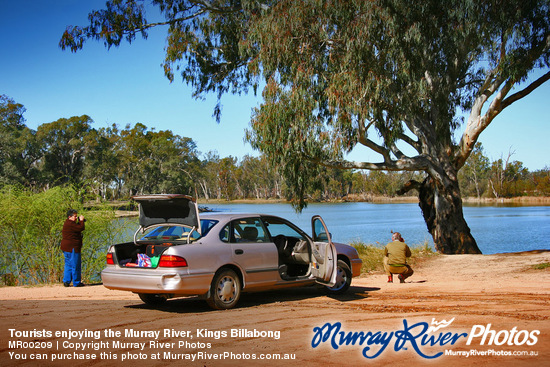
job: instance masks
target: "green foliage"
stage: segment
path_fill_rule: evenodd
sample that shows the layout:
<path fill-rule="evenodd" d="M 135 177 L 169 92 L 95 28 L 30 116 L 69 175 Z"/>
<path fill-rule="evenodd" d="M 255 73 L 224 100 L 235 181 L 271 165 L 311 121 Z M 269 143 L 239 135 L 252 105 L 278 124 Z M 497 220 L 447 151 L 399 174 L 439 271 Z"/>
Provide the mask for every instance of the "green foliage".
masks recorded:
<path fill-rule="evenodd" d="M 89 17 L 91 24 L 89 27 L 68 27 L 63 36 L 60 47 L 65 48 L 69 48 L 74 51 L 81 48 L 86 37 L 92 37 L 96 39 L 104 39 L 106 46 L 110 47 L 113 45 L 118 46 L 123 39 L 131 43 L 135 38 L 136 33 L 140 32 L 146 38 L 145 28 L 143 30 L 143 24 L 145 20 L 143 16 L 143 5 L 133 0 L 122 1 L 118 0 L 106 2 L 106 9 L 92 12 Z"/>
<path fill-rule="evenodd" d="M 500 98 L 506 95 L 508 87 L 524 80 L 529 70 L 534 67 L 548 67 L 548 49 L 545 45 L 549 30 L 548 1 L 532 2 L 519 8 L 514 4 L 494 6 L 477 2 L 397 1 L 339 2 L 337 7 L 321 2 L 299 2 L 279 2 L 251 24 L 246 44 L 257 52 L 267 84 L 264 90 L 264 102 L 254 113 L 248 138 L 254 146 L 283 167 L 286 180 L 299 188 L 314 177 L 309 170 L 292 169 L 305 160 L 339 168 L 355 168 L 424 171 L 438 182 L 439 186 L 449 187 L 456 174 L 481 131 L 473 126 L 466 137 L 468 145 L 460 146 L 452 141 L 452 135 L 460 122 L 459 114 L 461 109 L 468 111 L 475 103 L 484 103 L 479 94 L 503 88 Z M 381 154 L 383 161 L 376 164 L 344 161 L 341 155 L 359 143 Z M 395 144 L 400 141 L 413 149 L 414 155 L 407 155 Z M 381 137 L 382 145 L 371 140 L 374 133 Z M 498 115 L 499 111 L 491 111 L 488 122 Z M 478 116 L 477 105 L 471 116 L 473 122 Z M 546 74 L 540 81 L 549 80 Z"/>
<path fill-rule="evenodd" d="M 75 116 L 68 119 L 62 118 L 50 123 L 46 123 L 39 126 L 37 130 L 36 136 L 42 147 L 44 153 L 42 159 L 43 168 L 42 171 L 43 175 L 42 180 L 47 182 L 66 183 L 78 183 L 82 177 L 86 147 L 84 139 L 90 131 L 92 121 L 89 116 L 84 115 L 82 116 Z"/>
<path fill-rule="evenodd" d="M 45 194 L 35 195 L 20 188 L 7 186 L 3 188 L 0 197 L 0 204 L 3 209 L 0 215 L 0 231 L 2 239 L 2 255 L 0 269 L 3 274 L 10 273 L 14 275 L 18 284 L 40 283 L 58 280 L 62 268 L 61 253 L 59 249 L 60 232 L 66 211 L 73 203 L 74 194 L 57 188 Z"/>
<path fill-rule="evenodd" d="M 38 190 L 68 183 L 81 187 L 86 186 L 89 193 L 99 200 L 117 199 L 123 197 L 128 197 L 137 193 L 164 192 L 193 192 L 194 178 L 198 176 L 197 155 L 196 146 L 192 139 L 176 135 L 169 131 L 154 131 L 139 123 L 132 127 L 128 126 L 124 129 L 120 129 L 115 125 L 97 130 L 91 127 L 92 119 L 86 115 L 73 117 L 39 125 L 36 132 L 26 127 L 22 115 L 25 109 L 4 95 L 0 107 L 0 185 L 20 184 Z"/>
<path fill-rule="evenodd" d="M 38 159 L 39 153 L 35 141 L 35 133 L 25 126 L 25 120 L 23 116 L 25 109 L 22 105 L 5 95 L 0 95 L 0 184 L 24 184 L 29 181 L 33 182 L 36 177 L 36 171 L 33 167 L 33 163 Z"/>
<path fill-rule="evenodd" d="M 547 262 L 538 264 L 532 266 L 533 269 L 538 270 L 544 270 L 550 268 L 550 263 Z"/>
<path fill-rule="evenodd" d="M 83 209 L 78 191 L 68 187 L 56 187 L 37 194 L 17 186 L 4 186 L 0 192 L 0 206 L 3 210 L 0 214 L 0 254 L 0 272 L 5 280 L 19 285 L 26 284 L 60 282 L 63 274 L 63 257 L 59 245 L 61 241 L 61 230 L 66 217 L 66 211 L 72 207 L 87 218 L 82 255 L 83 263 L 82 273 L 84 282 L 93 282 L 99 280 L 98 276 L 104 265 L 106 249 L 119 237 L 124 225 L 115 221 L 115 215 L 113 209 L 103 208 L 99 210 L 87 211 Z"/>
<path fill-rule="evenodd" d="M 470 155 L 463 168 L 459 173 L 459 182 L 461 189 L 462 195 L 466 197 L 475 197 L 480 198 L 485 194 L 488 189 L 489 171 L 490 167 L 489 160 L 484 154 L 482 145 L 479 141 Z"/>
<path fill-rule="evenodd" d="M 464 197 L 490 198 L 505 198 L 527 196 L 550 196 L 550 170 L 548 167 L 534 172 L 529 172 L 527 168 L 523 167 L 523 163 L 518 161 L 510 161 L 511 152 L 506 160 L 500 159 L 490 162 L 483 152 L 482 144 L 478 142 L 474 150 L 466 162 L 464 167 L 459 174 L 459 182 L 462 193 Z"/>
<path fill-rule="evenodd" d="M 196 144 L 189 138 L 181 137 L 168 130 L 160 131 L 149 130 L 145 125 L 138 123 L 133 127 L 127 126 L 116 135 L 112 136 L 119 161 L 118 170 L 114 177 L 117 182 L 123 182 L 129 195 L 146 193 L 171 192 L 191 192 L 193 185 L 192 181 L 194 172 L 188 172 L 188 166 L 197 160 Z"/>
<path fill-rule="evenodd" d="M 191 139 L 174 134 L 168 130 L 158 132 L 140 123 L 121 129 L 115 125 L 97 130 L 91 127 L 91 119 L 87 116 L 62 119 L 38 126 L 39 133 L 25 127 L 23 115 L 24 107 L 3 95 L 4 106 L 0 109 L 2 120 L 0 136 L 5 145 L 0 145 L 0 186 L 17 183 L 37 191 L 47 189 L 67 181 L 79 188 L 81 201 L 90 200 L 104 201 L 122 199 L 138 193 L 181 192 L 207 199 L 295 199 L 296 204 L 300 205 L 298 191 L 303 190 L 303 197 L 309 201 L 366 200 L 374 196 L 394 197 L 399 189 L 410 180 L 423 181 L 424 174 L 407 171 L 386 171 L 346 170 L 313 165 L 304 158 L 296 167 L 289 165 L 297 176 L 304 170 L 310 170 L 311 179 L 300 181 L 303 187 L 296 187 L 283 179 L 284 171 L 264 154 L 258 157 L 246 156 L 239 161 L 236 157 L 221 158 L 214 152 L 207 152 L 200 161 L 196 145 Z M 550 172 L 548 168 L 530 173 L 520 163 L 500 160 L 490 163 L 479 142 L 459 174 L 459 182 L 463 196 L 492 197 L 507 197 L 513 195 L 550 196 Z"/>
<path fill-rule="evenodd" d="M 489 180 L 493 195 L 497 198 L 500 197 L 512 197 L 523 196 L 528 188 L 525 184 L 529 178 L 529 171 L 525 168 L 521 162 L 515 161 L 510 162 L 509 158 L 504 162 L 502 158 L 494 162 L 491 167 Z"/>
<path fill-rule="evenodd" d="M 529 192 L 531 195 L 542 196 L 550 196 L 550 167 L 545 167 L 544 169 L 536 171 L 532 173 L 532 184 L 529 188 Z"/>
<path fill-rule="evenodd" d="M 359 256 L 363 262 L 362 266 L 361 273 L 369 273 L 375 271 L 379 271 L 384 270 L 383 265 L 383 248 L 375 246 L 357 242 L 358 243 L 350 243 L 351 246 L 355 247 L 358 252 Z"/>

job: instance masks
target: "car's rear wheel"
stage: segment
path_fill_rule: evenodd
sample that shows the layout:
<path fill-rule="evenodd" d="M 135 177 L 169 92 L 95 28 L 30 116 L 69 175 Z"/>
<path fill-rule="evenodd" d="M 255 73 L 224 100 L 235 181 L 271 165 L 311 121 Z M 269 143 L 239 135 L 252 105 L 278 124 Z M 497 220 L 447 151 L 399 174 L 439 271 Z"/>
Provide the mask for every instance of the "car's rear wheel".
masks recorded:
<path fill-rule="evenodd" d="M 232 269 L 223 269 L 216 274 L 211 284 L 210 295 L 207 299 L 209 306 L 215 309 L 229 309 L 234 307 L 237 303 L 240 297 L 241 291 L 241 281 L 237 274 Z"/>
<path fill-rule="evenodd" d="M 327 291 L 332 294 L 340 294 L 346 292 L 349 288 L 351 284 L 352 277 L 352 273 L 348 265 L 342 260 L 338 260 L 337 264 L 337 268 L 336 281 L 335 285 L 331 287 L 326 287 Z"/>
<path fill-rule="evenodd" d="M 154 306 L 160 305 L 166 302 L 167 298 L 166 296 L 159 294 L 139 293 L 141 294 L 138 294 L 141 300 L 145 303 L 149 305 Z"/>

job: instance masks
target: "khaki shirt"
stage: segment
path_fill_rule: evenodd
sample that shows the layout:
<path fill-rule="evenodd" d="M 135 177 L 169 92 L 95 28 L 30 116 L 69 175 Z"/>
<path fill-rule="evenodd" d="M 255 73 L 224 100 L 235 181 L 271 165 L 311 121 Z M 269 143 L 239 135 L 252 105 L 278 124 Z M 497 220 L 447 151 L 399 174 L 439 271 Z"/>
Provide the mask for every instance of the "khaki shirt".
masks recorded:
<path fill-rule="evenodd" d="M 394 241 L 387 244 L 384 250 L 384 255 L 388 257 L 388 265 L 406 265 L 406 258 L 411 257 L 411 252 L 408 246 L 404 242 L 398 241 Z"/>

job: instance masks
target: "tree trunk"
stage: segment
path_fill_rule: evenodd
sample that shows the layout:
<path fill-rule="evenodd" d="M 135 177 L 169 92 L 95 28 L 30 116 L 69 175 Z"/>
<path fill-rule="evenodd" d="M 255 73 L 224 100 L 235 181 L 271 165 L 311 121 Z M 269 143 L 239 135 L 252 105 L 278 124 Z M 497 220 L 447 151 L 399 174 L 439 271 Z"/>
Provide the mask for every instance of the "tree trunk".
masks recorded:
<path fill-rule="evenodd" d="M 428 230 L 432 235 L 436 250 L 444 254 L 481 254 L 476 242 L 472 235 L 463 215 L 461 196 L 457 181 L 452 187 L 443 187 L 435 182 L 432 178 L 428 177 L 420 184 L 419 191 L 419 202 Z"/>

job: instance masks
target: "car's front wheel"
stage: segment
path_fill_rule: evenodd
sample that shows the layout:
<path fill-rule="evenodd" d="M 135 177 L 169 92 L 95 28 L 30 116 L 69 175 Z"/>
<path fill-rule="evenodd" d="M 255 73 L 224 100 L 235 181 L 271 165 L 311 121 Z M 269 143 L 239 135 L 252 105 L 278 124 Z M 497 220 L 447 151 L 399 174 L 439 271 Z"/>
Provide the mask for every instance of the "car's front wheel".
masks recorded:
<path fill-rule="evenodd" d="M 214 278 L 211 285 L 210 294 L 207 300 L 208 305 L 215 309 L 229 309 L 234 307 L 237 303 L 240 297 L 241 291 L 241 282 L 239 277 L 232 269 L 224 269 L 217 273 Z"/>
<path fill-rule="evenodd" d="M 335 285 L 331 287 L 326 287 L 327 291 L 332 294 L 340 294 L 346 292 L 349 288 L 351 284 L 352 277 L 352 273 L 348 265 L 342 260 L 338 260 L 337 264 L 337 268 L 336 281 Z"/>
<path fill-rule="evenodd" d="M 138 294 L 141 300 L 148 305 L 155 306 L 161 305 L 162 304 L 166 302 L 167 299 L 168 298 L 160 294 L 139 293 L 141 294 Z"/>

